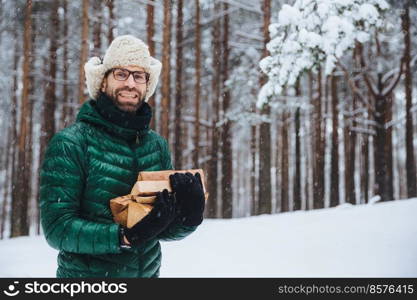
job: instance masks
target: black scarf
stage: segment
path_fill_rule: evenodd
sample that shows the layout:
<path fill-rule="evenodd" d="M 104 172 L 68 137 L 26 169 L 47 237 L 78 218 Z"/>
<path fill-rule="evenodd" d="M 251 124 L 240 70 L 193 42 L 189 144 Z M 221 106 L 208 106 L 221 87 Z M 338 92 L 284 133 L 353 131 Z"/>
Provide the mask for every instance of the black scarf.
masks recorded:
<path fill-rule="evenodd" d="M 152 110 L 147 102 L 143 102 L 139 109 L 134 114 L 123 111 L 118 108 L 111 99 L 104 92 L 100 92 L 96 102 L 96 108 L 102 117 L 111 122 L 121 127 L 138 131 L 144 130 L 148 130 L 149 126 L 152 116 Z"/>

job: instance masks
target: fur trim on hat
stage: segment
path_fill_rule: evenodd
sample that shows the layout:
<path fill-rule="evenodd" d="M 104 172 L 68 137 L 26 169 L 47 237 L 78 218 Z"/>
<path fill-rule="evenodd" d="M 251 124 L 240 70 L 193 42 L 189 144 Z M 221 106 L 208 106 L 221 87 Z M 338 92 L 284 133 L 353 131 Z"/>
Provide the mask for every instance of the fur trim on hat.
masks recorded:
<path fill-rule="evenodd" d="M 122 35 L 113 40 L 106 52 L 103 60 L 97 57 L 90 58 L 84 67 L 87 87 L 90 95 L 93 99 L 96 99 L 99 93 L 104 76 L 107 71 L 115 67 L 132 66 L 142 67 L 150 76 L 145 97 L 145 101 L 148 101 L 155 91 L 161 71 L 162 65 L 160 61 L 150 56 L 148 46 L 141 40 L 131 35 Z"/>

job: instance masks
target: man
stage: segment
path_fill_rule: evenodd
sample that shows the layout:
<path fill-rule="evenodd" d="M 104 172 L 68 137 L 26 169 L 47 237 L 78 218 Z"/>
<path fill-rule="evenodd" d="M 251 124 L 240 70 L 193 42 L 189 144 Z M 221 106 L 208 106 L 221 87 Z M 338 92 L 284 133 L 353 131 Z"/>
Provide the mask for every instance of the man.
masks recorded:
<path fill-rule="evenodd" d="M 85 66 L 87 86 L 91 99 L 82 105 L 74 124 L 58 133 L 50 140 L 41 171 L 40 201 L 41 221 L 46 240 L 53 247 L 59 250 L 57 277 L 158 277 L 161 261 L 160 240 L 179 240 L 193 232 L 203 219 L 204 196 L 200 176 L 176 173 L 169 178 L 174 193 L 170 195 L 166 189 L 158 194 L 151 212 L 131 228 L 125 228 L 114 222 L 109 206 L 110 199 L 130 193 L 140 171 L 172 169 L 170 154 L 166 140 L 148 128 L 152 113 L 147 101 L 155 91 L 162 63 L 150 56 L 148 48 L 142 41 L 131 35 L 117 37 L 107 50 L 103 60 L 96 57 L 90 59 Z"/>

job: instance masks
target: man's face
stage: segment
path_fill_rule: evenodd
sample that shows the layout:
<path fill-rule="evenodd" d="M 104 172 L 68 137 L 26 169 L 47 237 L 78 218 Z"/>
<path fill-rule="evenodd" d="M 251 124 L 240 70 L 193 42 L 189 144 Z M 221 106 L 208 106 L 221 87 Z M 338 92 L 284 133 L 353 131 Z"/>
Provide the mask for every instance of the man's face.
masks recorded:
<path fill-rule="evenodd" d="M 127 80 L 120 80 L 124 76 L 117 76 L 118 73 L 111 71 L 104 79 L 102 85 L 101 91 L 111 98 L 116 106 L 121 110 L 127 112 L 134 113 L 143 103 L 147 88 L 147 82 L 143 82 L 137 79 L 135 82 L 134 74 L 129 74 Z M 115 68 L 117 72 L 125 70 L 132 72 L 138 71 L 139 72 L 144 72 L 143 68 L 135 66 L 122 66 L 124 67 Z M 122 73 L 118 75 L 124 75 Z"/>

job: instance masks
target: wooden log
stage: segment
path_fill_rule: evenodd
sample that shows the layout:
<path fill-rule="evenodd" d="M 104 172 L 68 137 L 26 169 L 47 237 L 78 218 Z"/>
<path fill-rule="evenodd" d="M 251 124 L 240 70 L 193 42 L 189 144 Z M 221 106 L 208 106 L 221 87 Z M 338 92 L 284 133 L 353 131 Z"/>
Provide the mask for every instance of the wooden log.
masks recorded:
<path fill-rule="evenodd" d="M 190 169 L 188 170 L 174 170 L 152 171 L 145 171 L 139 172 L 138 179 L 138 181 L 169 181 L 169 177 L 171 174 L 178 173 L 186 173 L 188 172 L 194 175 L 198 172 L 200 174 L 203 185 L 203 189 L 206 194 L 205 179 L 204 171 L 201 169 Z"/>
<path fill-rule="evenodd" d="M 153 208 L 152 204 L 155 200 L 156 196 L 146 197 L 142 197 L 131 195 L 124 196 L 118 197 L 110 200 L 110 206 L 113 216 L 115 222 L 120 224 L 126 227 L 130 228 L 138 222 L 150 212 Z"/>
<path fill-rule="evenodd" d="M 156 198 L 156 194 L 166 189 L 172 193 L 172 189 L 170 185 L 169 176 L 177 172 L 180 173 L 185 173 L 189 172 L 193 174 L 200 173 L 203 185 L 203 189 L 205 193 L 205 199 L 207 202 L 208 194 L 205 188 L 205 179 L 203 169 L 195 169 L 193 170 L 176 170 L 154 171 L 145 171 L 139 173 L 138 180 L 132 189 L 130 194 L 112 199 L 110 201 L 110 207 L 115 222 L 124 226 L 130 228 L 142 219 L 152 210 L 154 202 Z"/>
<path fill-rule="evenodd" d="M 168 192 L 172 192 L 172 190 L 169 181 L 165 180 L 157 181 L 152 181 L 148 180 L 146 181 L 137 181 L 131 191 L 131 195 L 146 196 L 153 196 L 157 194 L 155 193 L 161 192 L 165 189 L 169 190 L 168 191 Z"/>

